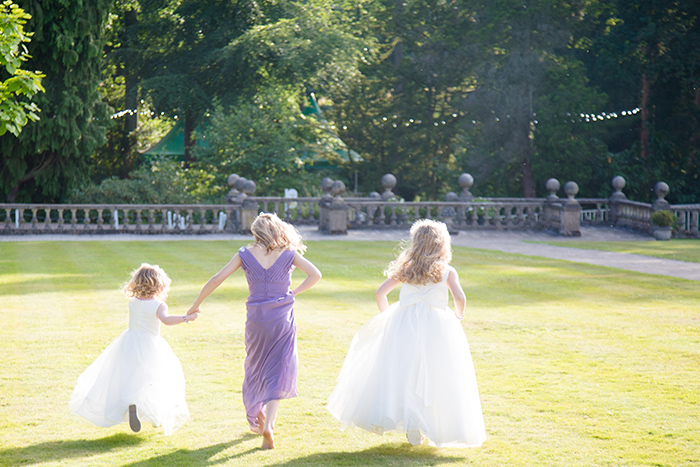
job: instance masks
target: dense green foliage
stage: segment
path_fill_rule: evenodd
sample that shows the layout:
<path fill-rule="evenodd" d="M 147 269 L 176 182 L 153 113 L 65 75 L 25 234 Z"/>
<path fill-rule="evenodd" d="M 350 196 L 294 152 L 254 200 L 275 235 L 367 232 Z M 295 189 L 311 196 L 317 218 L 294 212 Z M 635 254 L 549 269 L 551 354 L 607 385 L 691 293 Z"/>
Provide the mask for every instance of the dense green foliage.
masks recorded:
<path fill-rule="evenodd" d="M 41 79 L 45 76 L 39 72 L 35 72 L 21 69 L 24 62 L 29 59 L 24 43 L 30 42 L 32 34 L 24 31 L 24 25 L 30 16 L 10 0 L 6 0 L 0 7 L 0 72 L 0 136 L 9 131 L 13 135 L 17 136 L 29 121 L 37 121 L 39 109 L 30 99 L 36 94 L 44 90 L 41 84 Z"/>
<path fill-rule="evenodd" d="M 692 202 L 700 197 L 700 55 L 700 3 L 696 1 L 616 0 L 527 0 L 515 6 L 508 0 L 454 0 L 449 2 L 377 0 L 310 1 L 250 0 L 115 0 L 106 22 L 107 0 L 62 14 L 65 2 L 42 0 L 29 53 L 47 76 L 42 121 L 28 125 L 29 134 L 0 136 L 3 159 L 0 181 L 5 199 L 65 200 L 78 180 L 96 185 L 108 177 L 133 178 L 151 163 L 139 153 L 176 119 L 184 123 L 183 171 L 193 168 L 212 177 L 208 186 L 193 190 L 202 202 L 225 193 L 225 177 L 233 171 L 257 182 L 260 194 L 277 194 L 285 186 L 307 193 L 317 189 L 319 162 L 336 170 L 328 174 L 352 187 L 357 176 L 361 192 L 379 191 L 381 175 L 390 172 L 398 177 L 397 193 L 406 199 L 437 199 L 457 188 L 457 177 L 464 171 L 475 176 L 474 194 L 484 196 L 542 196 L 547 179 L 576 180 L 584 197 L 609 196 L 612 176 L 625 176 L 629 198 L 648 202 L 655 182 L 662 180 L 670 184 L 670 202 Z M 317 98 L 323 115 L 301 113 L 312 94 Z M 75 79 L 85 84 L 86 95 L 72 100 Z M 105 103 L 122 112 L 113 120 L 104 119 Z M 45 25 L 55 17 L 61 26 L 49 30 Z M 195 147 L 198 137 L 211 144 Z"/>
<path fill-rule="evenodd" d="M 102 62 L 104 27 L 111 4 L 110 0 L 80 1 L 39 0 L 25 3 L 24 10 L 32 16 L 26 27 L 35 33 L 27 47 L 30 58 L 26 63 L 27 68 L 40 69 L 47 76 L 41 81 L 46 91 L 35 96 L 34 100 L 42 113 L 41 120 L 27 125 L 19 135 L 5 134 L 0 137 L 0 152 L 2 159 L 0 170 L 0 188 L 8 201 L 58 201 L 65 198 L 71 187 L 80 182 L 87 172 L 87 161 L 90 155 L 104 143 L 104 129 L 108 114 L 98 92 Z"/>

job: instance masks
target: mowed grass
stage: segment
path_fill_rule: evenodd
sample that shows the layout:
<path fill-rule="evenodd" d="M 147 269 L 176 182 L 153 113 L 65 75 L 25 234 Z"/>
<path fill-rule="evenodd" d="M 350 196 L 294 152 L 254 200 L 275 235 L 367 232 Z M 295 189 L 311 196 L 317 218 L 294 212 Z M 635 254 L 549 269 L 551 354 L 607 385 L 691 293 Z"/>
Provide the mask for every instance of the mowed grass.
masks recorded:
<path fill-rule="evenodd" d="M 694 239 L 672 239 L 668 241 L 635 241 L 613 242 L 577 241 L 543 242 L 549 245 L 575 248 L 643 255 L 667 259 L 691 262 L 700 262 L 700 240 Z"/>
<path fill-rule="evenodd" d="M 464 323 L 476 369 L 488 437 L 482 448 L 438 449 L 427 446 L 411 447 L 399 433 L 379 436 L 358 430 L 343 431 L 324 408 L 355 330 L 375 313 L 374 292 L 383 279 L 380 272 L 394 256 L 395 244 L 376 242 L 310 242 L 307 257 L 321 268 L 325 278 L 313 289 L 298 297 L 296 308 L 300 362 L 299 397 L 282 402 L 276 433 L 277 450 L 260 451 L 260 438 L 249 433 L 241 400 L 244 353 L 243 336 L 247 290 L 243 274 L 239 271 L 206 301 L 200 319 L 191 325 L 162 326 L 162 334 L 183 363 L 191 419 L 169 438 L 151 426 L 134 435 L 126 424 L 104 429 L 70 418 L 67 404 L 78 376 L 127 325 L 127 301 L 118 289 L 140 262 L 160 264 L 173 279 L 169 302 L 172 314 L 185 312 L 206 280 L 221 268 L 242 243 L 221 241 L 47 242 L 0 242 L 0 465 L 74 466 L 534 466 L 700 466 L 700 289 L 696 282 L 558 261 L 455 247 L 453 261 L 469 299 Z M 295 284 L 304 274 L 295 273 Z"/>

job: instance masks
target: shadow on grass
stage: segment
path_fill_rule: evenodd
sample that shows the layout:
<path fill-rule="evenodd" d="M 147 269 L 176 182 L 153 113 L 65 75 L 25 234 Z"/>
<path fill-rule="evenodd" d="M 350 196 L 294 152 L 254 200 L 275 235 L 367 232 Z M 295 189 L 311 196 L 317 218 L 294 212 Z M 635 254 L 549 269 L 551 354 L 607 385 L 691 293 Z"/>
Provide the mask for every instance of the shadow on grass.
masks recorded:
<path fill-rule="evenodd" d="M 361 451 L 319 453 L 286 461 L 278 464 L 270 464 L 270 467 L 294 467 L 313 466 L 317 467 L 334 466 L 385 466 L 389 465 L 416 466 L 436 465 L 466 460 L 462 457 L 438 456 L 439 449 L 428 447 L 415 448 L 405 443 L 396 443 L 384 445 Z M 256 435 L 245 435 L 238 439 L 227 443 L 222 443 L 195 450 L 180 450 L 145 460 L 123 465 L 122 467 L 132 467 L 181 466 L 202 467 L 226 464 L 231 460 L 245 457 L 261 449 L 255 448 L 229 455 L 216 456 L 221 452 L 249 439 Z"/>
<path fill-rule="evenodd" d="M 239 452 L 229 456 L 221 456 L 213 459 L 219 453 L 253 438 L 258 438 L 258 436 L 251 433 L 247 433 L 234 440 L 194 450 L 182 449 L 166 454 L 135 462 L 123 465 L 122 467 L 159 467 L 163 466 L 174 467 L 180 466 L 185 467 L 203 467 L 223 464 L 232 459 L 243 457 L 260 449 L 254 448 L 243 452 Z"/>
<path fill-rule="evenodd" d="M 439 449 L 425 446 L 419 447 L 413 447 L 406 443 L 389 443 L 362 451 L 320 453 L 276 464 L 272 464 L 268 467 L 339 466 L 387 466 L 391 465 L 410 466 L 434 466 L 466 460 L 462 457 L 448 456 L 441 456 Z"/>
<path fill-rule="evenodd" d="M 142 438 L 127 434 L 118 434 L 108 437 L 90 440 L 51 441 L 24 447 L 0 449 L 0 465 L 29 465 L 71 459 L 75 459 L 105 453 L 117 449 L 134 446 L 144 441 Z"/>

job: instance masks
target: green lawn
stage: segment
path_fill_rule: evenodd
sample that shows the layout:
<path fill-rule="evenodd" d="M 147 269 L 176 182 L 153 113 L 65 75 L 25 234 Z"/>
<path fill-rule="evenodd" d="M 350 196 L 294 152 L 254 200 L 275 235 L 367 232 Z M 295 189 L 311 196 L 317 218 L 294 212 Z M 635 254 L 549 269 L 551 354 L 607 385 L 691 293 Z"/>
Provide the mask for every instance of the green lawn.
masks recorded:
<path fill-rule="evenodd" d="M 661 258 L 691 262 L 700 262 L 700 240 L 694 239 L 673 239 L 669 241 L 637 241 L 615 242 L 573 241 L 566 241 L 540 242 L 550 245 L 575 248 L 636 254 Z"/>
<path fill-rule="evenodd" d="M 78 376 L 127 325 L 127 302 L 118 288 L 141 262 L 159 263 L 173 279 L 169 302 L 172 314 L 184 312 L 209 276 L 219 270 L 242 243 L 221 241 L 115 242 L 0 242 L 0 465 L 179 466 L 528 466 L 700 466 L 700 289 L 696 282 L 552 260 L 455 247 L 453 266 L 457 268 L 469 300 L 465 325 L 477 373 L 488 438 L 483 447 L 470 449 L 437 449 L 427 446 L 411 447 L 400 434 L 378 436 L 358 430 L 343 431 L 324 408 L 354 331 L 376 312 L 373 292 L 382 281 L 381 270 L 394 255 L 393 243 L 310 242 L 307 256 L 325 273 L 321 284 L 298 298 L 296 307 L 300 356 L 299 397 L 282 402 L 276 433 L 277 450 L 260 451 L 260 439 L 248 432 L 242 402 L 244 303 L 247 294 L 243 274 L 239 271 L 206 302 L 198 322 L 162 329 L 162 333 L 181 360 L 185 374 L 191 419 L 169 438 L 150 426 L 133 435 L 126 424 L 104 430 L 69 417 L 67 404 Z"/>

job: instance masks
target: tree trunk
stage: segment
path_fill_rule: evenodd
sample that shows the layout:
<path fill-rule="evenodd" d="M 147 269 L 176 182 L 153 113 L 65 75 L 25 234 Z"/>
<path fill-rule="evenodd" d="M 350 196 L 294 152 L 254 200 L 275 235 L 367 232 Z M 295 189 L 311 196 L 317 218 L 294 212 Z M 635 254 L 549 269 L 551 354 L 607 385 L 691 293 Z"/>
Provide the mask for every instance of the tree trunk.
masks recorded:
<path fill-rule="evenodd" d="M 536 197 L 535 182 L 532 171 L 532 152 L 533 154 L 531 131 L 529 125 L 522 125 L 516 132 L 517 143 L 516 144 L 517 150 L 520 156 L 520 164 L 521 168 L 520 173 L 522 178 L 521 183 L 524 198 L 532 198 Z"/>
<path fill-rule="evenodd" d="M 642 160 L 646 159 L 649 154 L 649 111 L 648 107 L 649 103 L 650 83 L 647 74 L 643 72 L 642 77 L 642 85 L 641 108 L 641 130 L 640 134 L 641 156 Z"/>
<path fill-rule="evenodd" d="M 51 166 L 55 158 L 55 153 L 51 153 L 47 154 L 45 152 L 41 163 L 22 177 L 10 191 L 7 196 L 7 203 L 15 203 L 22 185 L 31 180 Z"/>

